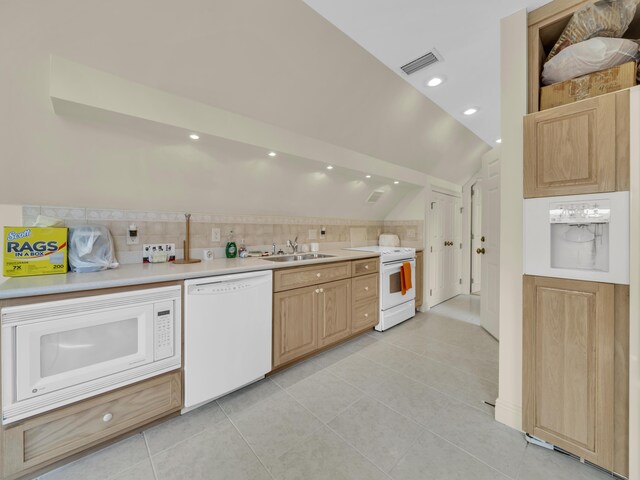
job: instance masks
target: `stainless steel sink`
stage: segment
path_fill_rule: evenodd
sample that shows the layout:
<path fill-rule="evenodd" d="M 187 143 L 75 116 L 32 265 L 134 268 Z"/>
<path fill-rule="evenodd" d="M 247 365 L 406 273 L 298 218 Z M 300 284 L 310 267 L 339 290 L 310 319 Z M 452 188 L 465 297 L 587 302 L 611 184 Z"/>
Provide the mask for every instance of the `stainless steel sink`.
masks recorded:
<path fill-rule="evenodd" d="M 295 262 L 299 261 L 319 259 L 328 258 L 334 257 L 334 255 L 330 255 L 315 253 L 309 253 L 305 254 L 284 255 L 269 257 L 263 257 L 264 260 L 275 262 Z"/>

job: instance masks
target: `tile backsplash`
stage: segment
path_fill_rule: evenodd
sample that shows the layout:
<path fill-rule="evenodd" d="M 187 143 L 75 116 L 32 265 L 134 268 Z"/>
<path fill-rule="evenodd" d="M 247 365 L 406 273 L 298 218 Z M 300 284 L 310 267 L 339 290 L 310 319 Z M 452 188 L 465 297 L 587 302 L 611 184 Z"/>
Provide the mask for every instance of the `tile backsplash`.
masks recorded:
<path fill-rule="evenodd" d="M 298 237 L 298 244 L 319 243 L 321 250 L 367 245 L 376 245 L 380 233 L 397 233 L 403 246 L 423 247 L 424 222 L 419 220 L 395 221 L 376 221 L 338 218 L 255 215 L 227 215 L 194 213 L 191 217 L 191 255 L 195 258 L 201 258 L 203 248 L 213 249 L 216 257 L 224 256 L 224 249 L 229 234 L 232 230 L 234 241 L 239 244 L 243 242 L 249 249 L 262 250 L 270 249 L 273 243 L 286 252 L 286 241 Z M 142 262 L 142 244 L 175 243 L 178 258 L 182 257 L 185 234 L 185 215 L 179 212 L 162 212 L 46 206 L 23 206 L 23 222 L 25 226 L 32 225 L 39 215 L 61 219 L 68 226 L 82 224 L 98 224 L 108 227 L 114 240 L 117 257 L 121 264 Z M 139 245 L 127 245 L 127 229 L 133 222 L 138 229 Z M 220 242 L 212 242 L 212 232 L 213 228 L 220 229 Z M 325 228 L 327 234 L 322 239 L 320 234 L 321 228 Z"/>

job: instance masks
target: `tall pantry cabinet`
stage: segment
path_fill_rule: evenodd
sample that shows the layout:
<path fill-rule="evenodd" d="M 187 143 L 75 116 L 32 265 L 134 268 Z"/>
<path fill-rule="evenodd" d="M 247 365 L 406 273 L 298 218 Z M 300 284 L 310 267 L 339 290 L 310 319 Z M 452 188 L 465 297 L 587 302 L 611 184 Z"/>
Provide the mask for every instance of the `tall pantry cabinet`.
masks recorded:
<path fill-rule="evenodd" d="M 523 299 L 523 430 L 530 435 L 555 445 L 583 459 L 623 476 L 628 476 L 629 374 L 629 286 L 589 281 L 524 275 Z M 590 1 L 556 0 L 529 14 L 529 114 L 524 119 L 524 199 L 629 191 L 630 139 L 630 98 L 628 90 L 597 96 L 539 112 L 540 72 L 546 55 L 573 13 Z"/>

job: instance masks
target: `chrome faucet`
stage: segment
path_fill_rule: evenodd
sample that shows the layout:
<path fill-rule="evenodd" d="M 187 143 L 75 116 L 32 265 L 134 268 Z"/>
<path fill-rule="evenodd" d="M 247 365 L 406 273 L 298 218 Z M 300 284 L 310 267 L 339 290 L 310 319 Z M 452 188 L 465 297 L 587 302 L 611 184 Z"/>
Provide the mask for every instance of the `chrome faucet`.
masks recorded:
<path fill-rule="evenodd" d="M 292 249 L 292 253 L 297 253 L 298 247 L 298 242 L 297 244 L 298 236 L 296 236 L 293 242 L 291 240 L 287 240 L 287 247 L 291 248 Z"/>
<path fill-rule="evenodd" d="M 277 249 L 277 247 L 275 241 L 272 245 L 272 255 L 276 255 Z"/>

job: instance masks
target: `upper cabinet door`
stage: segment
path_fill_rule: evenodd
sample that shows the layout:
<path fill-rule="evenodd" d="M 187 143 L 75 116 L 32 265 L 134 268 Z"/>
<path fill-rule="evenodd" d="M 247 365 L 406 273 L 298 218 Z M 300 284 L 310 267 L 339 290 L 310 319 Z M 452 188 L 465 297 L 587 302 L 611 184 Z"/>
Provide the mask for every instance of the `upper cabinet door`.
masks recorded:
<path fill-rule="evenodd" d="M 524 120 L 524 198 L 594 193 L 628 190 L 629 162 L 629 92 L 623 91 L 590 99 L 528 115 Z"/>

